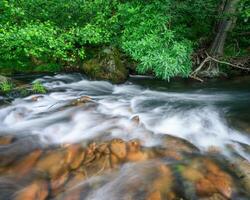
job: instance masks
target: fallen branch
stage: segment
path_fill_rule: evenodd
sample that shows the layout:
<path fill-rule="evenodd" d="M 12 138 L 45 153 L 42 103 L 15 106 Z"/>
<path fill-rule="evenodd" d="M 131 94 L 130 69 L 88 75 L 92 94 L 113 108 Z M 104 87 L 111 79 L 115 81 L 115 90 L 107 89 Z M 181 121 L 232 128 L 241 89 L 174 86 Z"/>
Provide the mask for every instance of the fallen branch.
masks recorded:
<path fill-rule="evenodd" d="M 199 77 L 190 75 L 189 77 L 198 81 L 203 82 L 205 81 L 200 78 Z"/>
<path fill-rule="evenodd" d="M 224 64 L 237 68 L 245 70 L 250 71 L 250 68 L 242 67 L 243 66 L 233 64 L 228 62 L 218 60 L 210 56 L 209 56 L 211 60 L 212 60 L 218 63 Z"/>
<path fill-rule="evenodd" d="M 198 80 L 199 78 L 196 76 L 199 71 L 204 67 L 206 63 L 210 61 L 214 61 L 214 62 L 227 65 L 233 67 L 244 70 L 250 71 L 250 68 L 243 67 L 243 66 L 238 64 L 238 65 L 230 63 L 231 62 L 221 61 L 211 56 L 206 52 L 207 57 L 206 57 L 200 65 L 192 72 L 190 77 Z"/>
<path fill-rule="evenodd" d="M 192 72 L 191 76 L 195 76 L 203 67 L 206 63 L 210 60 L 208 56 L 207 59 L 206 57 L 196 70 Z"/>

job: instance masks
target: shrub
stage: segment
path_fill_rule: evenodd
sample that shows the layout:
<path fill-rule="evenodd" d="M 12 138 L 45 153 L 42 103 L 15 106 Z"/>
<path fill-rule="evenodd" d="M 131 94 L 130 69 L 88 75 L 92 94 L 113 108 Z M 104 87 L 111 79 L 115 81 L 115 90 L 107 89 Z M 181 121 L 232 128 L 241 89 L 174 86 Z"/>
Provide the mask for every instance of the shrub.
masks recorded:
<path fill-rule="evenodd" d="M 42 82 L 36 81 L 38 82 L 34 82 L 32 85 L 32 91 L 35 93 L 45 94 L 47 91 L 45 87 L 40 83 Z"/>

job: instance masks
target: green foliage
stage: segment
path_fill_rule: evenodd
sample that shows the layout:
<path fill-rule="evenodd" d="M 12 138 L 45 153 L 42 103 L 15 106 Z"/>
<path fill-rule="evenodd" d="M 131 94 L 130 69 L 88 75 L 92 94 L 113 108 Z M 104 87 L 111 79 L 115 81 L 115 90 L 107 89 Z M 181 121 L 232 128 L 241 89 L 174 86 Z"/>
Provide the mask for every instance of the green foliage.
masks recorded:
<path fill-rule="evenodd" d="M 145 73 L 152 70 L 156 76 L 160 78 L 167 79 L 171 77 L 179 75 L 187 77 L 191 70 L 191 59 L 192 45 L 190 41 L 183 39 L 180 40 L 175 37 L 175 30 L 170 28 L 167 24 L 171 21 L 171 16 L 167 13 L 171 8 L 169 3 L 164 4 L 159 1 L 155 1 L 151 4 L 134 1 L 134 3 L 127 3 L 119 6 L 120 17 L 124 23 L 124 29 L 122 37 L 122 48 L 136 60 L 140 63 L 137 68 L 140 73 Z"/>
<path fill-rule="evenodd" d="M 0 83 L 0 91 L 4 93 L 8 93 L 12 91 L 13 87 L 13 84 L 11 82 L 7 81 Z"/>
<path fill-rule="evenodd" d="M 37 71 L 58 71 L 64 66 L 72 66 L 81 64 L 88 57 L 90 57 L 91 48 L 103 46 L 114 46 L 118 47 L 126 54 L 138 63 L 137 69 L 139 73 L 152 73 L 157 77 L 164 79 L 168 79 L 175 76 L 188 76 L 192 69 L 191 55 L 199 45 L 210 43 L 214 34 L 213 28 L 217 20 L 222 16 L 217 16 L 218 8 L 222 0 L 132 0 L 128 1 L 120 0 L 76 0 L 72 1 L 64 0 L 1 0 L 0 5 L 0 67 L 7 67 L 21 70 L 26 69 Z M 250 30 L 248 21 L 249 17 L 249 0 L 242 0 L 241 7 L 238 17 L 239 25 L 231 35 L 229 46 L 230 52 L 236 38 L 241 49 L 249 47 L 249 40 L 245 37 L 239 37 L 239 33 Z M 246 52 L 243 49 L 239 52 Z"/>
<path fill-rule="evenodd" d="M 36 81 L 38 82 L 34 82 L 32 85 L 32 90 L 34 93 L 45 94 L 47 91 L 45 87 L 40 83 L 42 82 Z"/>

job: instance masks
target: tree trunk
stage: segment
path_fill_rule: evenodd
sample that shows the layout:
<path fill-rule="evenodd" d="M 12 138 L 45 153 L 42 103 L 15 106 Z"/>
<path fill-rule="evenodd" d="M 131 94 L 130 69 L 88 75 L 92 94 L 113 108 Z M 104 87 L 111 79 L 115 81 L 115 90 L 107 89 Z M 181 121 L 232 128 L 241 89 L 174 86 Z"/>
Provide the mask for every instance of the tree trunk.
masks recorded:
<path fill-rule="evenodd" d="M 214 57 L 218 57 L 223 56 L 224 52 L 224 48 L 226 39 L 228 34 L 228 32 L 232 30 L 234 26 L 236 21 L 236 17 L 233 15 L 236 13 L 238 2 L 239 4 L 240 0 L 223 0 L 221 5 L 222 9 L 222 14 L 223 18 L 219 21 L 218 30 L 217 28 L 217 33 L 213 42 L 210 49 L 210 55 Z"/>

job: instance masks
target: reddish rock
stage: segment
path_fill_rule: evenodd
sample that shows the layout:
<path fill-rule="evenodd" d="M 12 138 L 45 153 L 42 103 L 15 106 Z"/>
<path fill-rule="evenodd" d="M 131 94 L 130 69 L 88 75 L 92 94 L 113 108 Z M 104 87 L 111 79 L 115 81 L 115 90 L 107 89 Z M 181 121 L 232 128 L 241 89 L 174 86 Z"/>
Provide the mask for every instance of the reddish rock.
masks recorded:
<path fill-rule="evenodd" d="M 65 152 L 60 150 L 56 150 L 48 152 L 43 158 L 42 158 L 38 161 L 35 168 L 40 171 L 45 172 L 49 174 L 50 178 L 56 178 L 63 174 L 64 174 L 68 167 L 67 163 L 65 161 Z"/>
<path fill-rule="evenodd" d="M 48 196 L 48 186 L 47 182 L 40 180 L 36 180 L 38 181 L 35 181 L 29 185 L 27 186 L 19 192 L 17 194 L 15 198 L 17 200 L 45 200 Z"/>
<path fill-rule="evenodd" d="M 67 149 L 66 158 L 65 156 L 66 162 L 69 166 L 72 170 L 76 169 L 80 166 L 83 161 L 85 156 L 85 152 L 84 150 L 80 145 L 76 144 L 74 144 L 70 145 Z"/>
<path fill-rule="evenodd" d="M 232 185 L 232 179 L 228 174 L 224 172 L 213 162 L 210 160 L 206 159 L 205 158 L 204 163 L 205 168 L 206 166 L 207 172 L 206 178 L 216 187 L 217 191 L 221 193 L 223 195 L 228 198 L 231 198 L 232 192 L 233 183 Z"/>
<path fill-rule="evenodd" d="M 203 196 L 210 196 L 217 192 L 217 190 L 215 186 L 207 179 L 203 178 L 205 179 L 200 179 L 200 180 L 196 182 L 195 186 L 197 194 L 202 197 Z"/>
<path fill-rule="evenodd" d="M 232 181 L 230 177 L 226 174 L 222 172 L 218 173 L 220 174 L 214 174 L 210 173 L 207 175 L 207 179 L 212 183 L 217 190 L 219 192 L 223 195 L 228 198 L 231 198 L 232 192 Z"/>
<path fill-rule="evenodd" d="M 9 169 L 8 172 L 8 173 L 16 175 L 19 178 L 24 176 L 29 172 L 30 172 L 36 163 L 40 156 L 41 156 L 42 152 L 41 150 L 35 150 L 35 151 L 31 153 L 16 164 L 15 165 L 14 167 Z"/>

